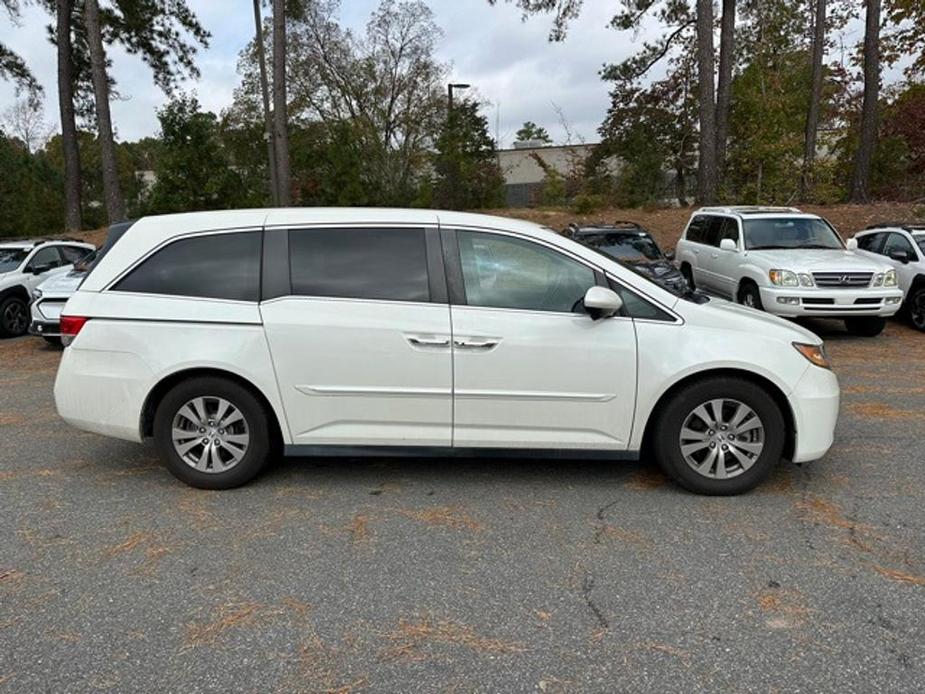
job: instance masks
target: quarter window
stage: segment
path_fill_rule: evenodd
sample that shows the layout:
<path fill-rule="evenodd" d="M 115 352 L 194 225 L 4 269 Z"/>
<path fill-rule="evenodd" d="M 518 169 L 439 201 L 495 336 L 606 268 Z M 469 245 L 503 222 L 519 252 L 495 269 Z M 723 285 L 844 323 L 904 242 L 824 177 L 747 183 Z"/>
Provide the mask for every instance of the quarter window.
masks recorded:
<path fill-rule="evenodd" d="M 149 257 L 116 284 L 112 289 L 129 292 L 248 301 L 258 301 L 262 232 L 240 232 L 236 233 L 212 234 L 182 239 L 169 244 Z"/>
<path fill-rule="evenodd" d="M 471 306 L 562 312 L 582 312 L 581 302 L 588 288 L 596 285 L 595 271 L 585 265 L 535 243 L 508 236 L 476 232 L 461 231 L 457 233 L 467 304 Z"/>
<path fill-rule="evenodd" d="M 425 233 L 423 229 L 389 228 L 292 229 L 289 233 L 291 289 L 295 295 L 424 302 L 430 301 L 426 255 Z"/>

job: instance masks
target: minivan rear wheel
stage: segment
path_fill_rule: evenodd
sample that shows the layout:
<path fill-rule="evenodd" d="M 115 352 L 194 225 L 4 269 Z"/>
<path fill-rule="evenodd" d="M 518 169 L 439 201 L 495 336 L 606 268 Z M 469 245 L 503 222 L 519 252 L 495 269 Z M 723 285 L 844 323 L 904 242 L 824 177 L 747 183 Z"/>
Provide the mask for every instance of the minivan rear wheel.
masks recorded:
<path fill-rule="evenodd" d="M 233 381 L 217 377 L 197 377 L 182 382 L 168 391 L 157 407 L 153 428 L 154 438 L 167 468 L 174 476 L 192 486 L 205 489 L 226 489 L 243 485 L 260 473 L 270 457 L 270 422 L 267 412 L 260 402 L 250 391 Z"/>
<path fill-rule="evenodd" d="M 666 405 L 658 421 L 653 442 L 656 459 L 663 471 L 688 490 L 707 495 L 733 495 L 751 490 L 761 482 L 781 459 L 786 438 L 784 418 L 772 396 L 762 387 L 746 379 L 719 377 L 695 382 L 676 393 Z"/>

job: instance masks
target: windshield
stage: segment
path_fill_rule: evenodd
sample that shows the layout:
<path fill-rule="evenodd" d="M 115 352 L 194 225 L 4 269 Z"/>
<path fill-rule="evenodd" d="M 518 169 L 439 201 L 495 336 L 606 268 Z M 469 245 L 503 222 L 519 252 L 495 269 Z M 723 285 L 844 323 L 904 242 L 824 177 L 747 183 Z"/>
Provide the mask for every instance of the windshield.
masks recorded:
<path fill-rule="evenodd" d="M 643 232 L 604 232 L 606 233 L 582 235 L 578 238 L 579 241 L 615 259 L 630 262 L 638 262 L 653 261 L 662 259 L 662 253 L 653 239 Z"/>
<path fill-rule="evenodd" d="M 844 246 L 839 236 L 827 222 L 818 218 L 761 218 L 744 220 L 745 248 L 749 250 L 778 249 L 805 249 L 809 248 L 842 250 Z"/>
<path fill-rule="evenodd" d="M 28 254 L 28 250 L 19 248 L 0 248 L 0 273 L 6 273 L 16 270 Z"/>

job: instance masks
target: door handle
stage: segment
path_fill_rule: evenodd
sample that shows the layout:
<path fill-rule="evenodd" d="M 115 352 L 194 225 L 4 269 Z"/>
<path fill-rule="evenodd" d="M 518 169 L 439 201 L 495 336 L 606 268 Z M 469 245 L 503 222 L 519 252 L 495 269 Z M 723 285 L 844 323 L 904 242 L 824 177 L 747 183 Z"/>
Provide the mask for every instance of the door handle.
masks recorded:
<path fill-rule="evenodd" d="M 430 337 L 415 335 L 407 335 L 406 339 L 412 346 L 422 348 L 434 348 L 449 347 L 450 343 L 450 337 Z"/>
<path fill-rule="evenodd" d="M 490 350 L 498 345 L 500 340 L 493 338 L 460 338 L 454 340 L 454 344 L 457 348 L 476 351 L 486 351 Z"/>

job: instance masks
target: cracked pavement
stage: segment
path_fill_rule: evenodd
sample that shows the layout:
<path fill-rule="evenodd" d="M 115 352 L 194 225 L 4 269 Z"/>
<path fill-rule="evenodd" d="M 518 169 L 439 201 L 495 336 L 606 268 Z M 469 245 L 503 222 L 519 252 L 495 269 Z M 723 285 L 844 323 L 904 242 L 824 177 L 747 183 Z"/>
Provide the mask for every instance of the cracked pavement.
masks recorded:
<path fill-rule="evenodd" d="M 925 337 L 894 321 L 879 339 L 850 338 L 836 324 L 810 323 L 826 340 L 844 392 L 836 444 L 825 460 L 800 467 L 784 463 L 761 488 L 738 498 L 701 498 L 676 489 L 651 464 L 592 461 L 324 459 L 281 461 L 252 485 L 229 492 L 204 492 L 185 487 L 160 468 L 154 449 L 74 431 L 56 417 L 50 392 L 60 352 L 33 338 L 0 341 L 0 544 L 0 691 L 326 692 L 821 691 L 922 691 L 925 687 Z"/>

